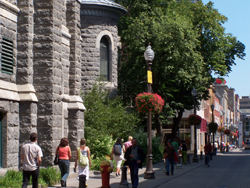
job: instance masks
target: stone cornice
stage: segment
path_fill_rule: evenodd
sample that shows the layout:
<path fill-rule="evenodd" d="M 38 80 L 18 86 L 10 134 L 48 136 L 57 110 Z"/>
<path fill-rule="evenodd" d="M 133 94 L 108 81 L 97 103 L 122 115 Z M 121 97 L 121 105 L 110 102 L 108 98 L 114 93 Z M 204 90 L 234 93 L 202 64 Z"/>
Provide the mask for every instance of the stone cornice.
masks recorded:
<path fill-rule="evenodd" d="M 0 0 L 0 7 L 3 8 L 7 8 L 14 13 L 17 13 L 15 14 L 19 13 L 20 9 L 16 6 L 12 4 L 5 0 Z"/>
<path fill-rule="evenodd" d="M 0 80 L 0 99 L 10 100 L 17 101 L 29 101 L 38 102 L 37 95 L 36 97 L 35 90 L 32 84 L 28 84 L 18 85 L 14 83 L 7 82 L 2 80 Z"/>
<path fill-rule="evenodd" d="M 71 110 L 69 109 L 74 110 L 81 110 L 85 111 L 86 109 L 84 105 L 83 106 L 83 102 L 80 96 L 79 96 L 73 95 L 75 96 L 69 96 L 70 98 L 68 104 L 68 109 Z"/>

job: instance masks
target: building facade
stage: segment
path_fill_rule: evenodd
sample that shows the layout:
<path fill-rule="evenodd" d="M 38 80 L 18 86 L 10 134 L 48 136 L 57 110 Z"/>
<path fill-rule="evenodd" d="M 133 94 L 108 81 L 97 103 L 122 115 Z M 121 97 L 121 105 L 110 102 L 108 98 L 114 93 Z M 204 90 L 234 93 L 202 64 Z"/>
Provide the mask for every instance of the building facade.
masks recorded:
<path fill-rule="evenodd" d="M 52 165 L 55 149 L 63 136 L 68 138 L 74 157 L 80 138 L 84 137 L 84 112 L 85 108 L 80 94 L 88 91 L 99 76 L 106 85 L 113 88 L 117 87 L 117 49 L 120 44 L 117 29 L 118 17 L 126 12 L 125 8 L 111 1 L 105 0 L 48 0 L 44 1 L 36 0 L 0 0 L 0 35 L 1 51 L 0 74 L 0 167 L 6 168 L 19 166 L 19 150 L 29 139 L 29 134 L 34 131 L 38 133 L 38 143 L 41 147 L 44 155 L 42 166 Z"/>

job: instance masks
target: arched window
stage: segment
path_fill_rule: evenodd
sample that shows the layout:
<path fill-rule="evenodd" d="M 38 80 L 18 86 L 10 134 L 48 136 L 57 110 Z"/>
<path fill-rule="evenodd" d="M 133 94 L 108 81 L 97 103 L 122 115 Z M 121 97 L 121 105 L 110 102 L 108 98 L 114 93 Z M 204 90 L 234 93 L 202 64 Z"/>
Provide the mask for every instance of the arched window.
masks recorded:
<path fill-rule="evenodd" d="M 106 37 L 102 37 L 101 41 L 100 42 L 100 77 L 102 81 L 107 81 L 111 80 L 109 78 L 110 70 L 109 72 L 110 67 L 109 62 L 109 43 Z"/>

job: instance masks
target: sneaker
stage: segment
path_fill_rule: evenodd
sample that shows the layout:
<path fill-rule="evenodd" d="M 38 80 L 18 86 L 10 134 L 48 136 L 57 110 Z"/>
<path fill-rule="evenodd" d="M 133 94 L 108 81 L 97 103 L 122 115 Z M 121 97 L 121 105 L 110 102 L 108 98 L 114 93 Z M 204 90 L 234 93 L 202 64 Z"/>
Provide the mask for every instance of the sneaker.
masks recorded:
<path fill-rule="evenodd" d="M 169 172 L 166 172 L 166 175 L 169 176 Z"/>
<path fill-rule="evenodd" d="M 116 172 L 116 177 L 118 177 L 119 176 Z"/>

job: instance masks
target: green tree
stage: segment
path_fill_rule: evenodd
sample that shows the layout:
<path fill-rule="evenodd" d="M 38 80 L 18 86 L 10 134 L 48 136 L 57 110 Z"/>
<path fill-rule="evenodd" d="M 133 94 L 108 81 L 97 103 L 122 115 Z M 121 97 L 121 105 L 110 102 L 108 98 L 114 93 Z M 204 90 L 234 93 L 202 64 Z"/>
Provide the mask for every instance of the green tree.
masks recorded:
<path fill-rule="evenodd" d="M 120 2 L 128 9 L 128 14 L 122 17 L 119 24 L 119 32 L 123 46 L 122 50 L 121 65 L 119 71 L 119 91 L 125 103 L 131 103 L 137 94 L 146 90 L 146 64 L 143 55 L 149 42 L 155 52 L 155 57 L 152 68 L 153 76 L 153 91 L 161 95 L 166 102 L 168 108 L 165 108 L 161 116 L 155 115 L 155 124 L 159 135 L 162 136 L 162 119 L 166 119 L 172 112 L 174 121 L 172 131 L 173 136 L 175 136 L 183 113 L 185 109 L 189 110 L 193 108 L 193 99 L 191 95 L 191 90 L 195 87 L 200 94 L 197 99 L 196 104 L 199 105 L 199 99 L 208 99 L 208 89 L 214 80 L 208 72 L 210 70 L 221 76 L 225 76 L 231 71 L 231 67 L 235 64 L 235 57 L 244 58 L 244 45 L 230 34 L 226 34 L 222 24 L 226 21 L 226 17 L 222 15 L 213 7 L 212 2 L 205 5 L 201 2 L 195 3 L 188 1 L 160 0 L 156 1 L 144 0 L 125 0 Z"/>

